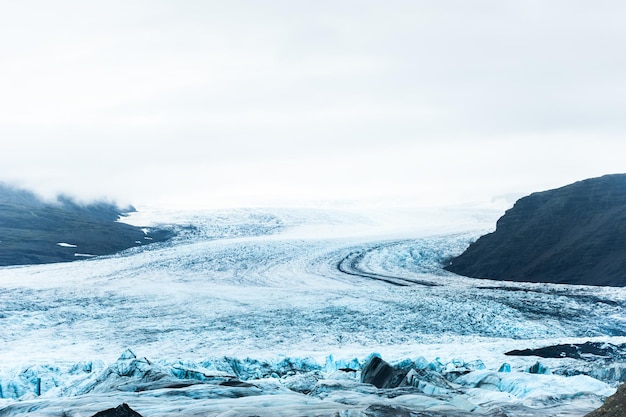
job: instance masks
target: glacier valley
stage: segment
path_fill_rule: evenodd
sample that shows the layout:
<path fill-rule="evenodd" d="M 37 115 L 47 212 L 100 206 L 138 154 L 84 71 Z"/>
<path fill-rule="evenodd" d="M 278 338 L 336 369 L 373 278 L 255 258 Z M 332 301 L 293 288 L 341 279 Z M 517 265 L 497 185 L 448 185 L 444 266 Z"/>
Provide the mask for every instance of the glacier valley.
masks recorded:
<path fill-rule="evenodd" d="M 442 269 L 443 261 L 462 252 L 472 240 L 494 228 L 498 210 L 411 210 L 395 213 L 356 213 L 334 210 L 274 209 L 242 209 L 204 212 L 142 212 L 123 221 L 173 225 L 178 235 L 173 240 L 131 249 L 116 255 L 57 264 L 0 268 L 0 416 L 89 416 L 125 402 L 145 417 L 194 416 L 582 416 L 599 406 L 626 377 L 626 289 L 479 280 L 457 276 Z M 505 355 L 508 351 L 593 342 L 614 354 L 589 354 L 548 358 Z M 387 361 L 404 379 L 398 388 L 380 387 L 360 382 L 364 365 L 375 356 Z"/>

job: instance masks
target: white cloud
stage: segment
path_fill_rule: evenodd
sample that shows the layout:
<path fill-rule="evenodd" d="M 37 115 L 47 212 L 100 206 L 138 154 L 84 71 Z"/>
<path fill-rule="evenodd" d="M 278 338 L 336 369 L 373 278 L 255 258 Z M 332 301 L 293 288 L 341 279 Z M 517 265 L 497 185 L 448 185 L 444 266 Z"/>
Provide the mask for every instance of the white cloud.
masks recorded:
<path fill-rule="evenodd" d="M 250 1 L 12 2 L 2 6 L 0 36 L 10 40 L 0 55 L 0 135 L 4 138 L 0 158 L 0 177 L 49 193 L 65 191 L 88 198 L 104 195 L 140 203 L 148 202 L 237 200 L 252 204 L 264 200 L 402 197 L 428 203 L 542 188 L 623 169 L 618 157 L 624 153 L 626 79 L 623 70 L 626 59 L 620 52 L 626 40 L 626 30 L 620 18 L 626 10 L 620 2 L 456 1 L 352 1 L 324 2 Z"/>

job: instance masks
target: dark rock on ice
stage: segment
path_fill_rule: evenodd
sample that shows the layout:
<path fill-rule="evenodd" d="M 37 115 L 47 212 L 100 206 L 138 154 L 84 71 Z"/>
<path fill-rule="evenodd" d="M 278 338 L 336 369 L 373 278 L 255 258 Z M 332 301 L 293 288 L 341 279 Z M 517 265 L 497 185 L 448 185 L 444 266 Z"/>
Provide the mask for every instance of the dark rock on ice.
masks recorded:
<path fill-rule="evenodd" d="M 388 363 L 377 356 L 373 356 L 364 364 L 361 375 L 361 382 L 374 385 L 378 388 L 394 388 L 399 386 L 404 380 L 407 372 L 401 369 L 395 369 Z"/>
<path fill-rule="evenodd" d="M 549 368 L 548 368 L 539 362 L 537 362 L 528 368 L 528 372 L 532 374 L 549 374 L 550 372 Z"/>
<path fill-rule="evenodd" d="M 409 409 L 403 407 L 379 404 L 373 404 L 366 409 L 363 414 L 368 417 L 411 417 L 416 415 L 412 414 Z"/>
<path fill-rule="evenodd" d="M 449 271 L 470 277 L 515 281 L 559 283 L 590 285 L 626 286 L 626 174 L 616 174 L 584 180 L 553 190 L 538 192 L 522 198 L 498 220 L 495 232 L 484 235 L 468 247 L 464 253 L 450 261 L 444 268 Z"/>
<path fill-rule="evenodd" d="M 384 388 L 388 387 L 393 376 L 393 370 L 392 366 L 377 356 L 373 356 L 364 364 L 361 375 L 361 382 L 374 385 L 379 388 Z"/>
<path fill-rule="evenodd" d="M 222 386 L 235 387 L 240 387 L 246 388 L 255 387 L 257 387 L 253 384 L 238 380 L 228 380 L 220 383 L 218 384 Z"/>
<path fill-rule="evenodd" d="M 117 407 L 108 409 L 103 411 L 100 411 L 91 417 L 141 417 L 143 416 L 132 409 L 125 402 Z"/>
<path fill-rule="evenodd" d="M 623 351 L 617 346 L 609 343 L 593 342 L 587 342 L 583 344 L 562 344 L 533 349 L 513 350 L 505 353 L 505 355 L 512 356 L 536 356 L 546 358 L 573 358 L 578 359 L 591 356 L 604 357 L 613 357 Z"/>
<path fill-rule="evenodd" d="M 599 380 L 609 383 L 626 382 L 626 344 L 615 344 L 599 342 L 586 342 L 581 344 L 562 344 L 532 349 L 514 350 L 504 353 L 509 356 L 534 356 L 544 358 L 570 358 L 580 360 L 585 364 L 579 367 L 572 367 L 565 364 L 561 367 L 557 366 L 550 371 L 553 373 L 566 376 L 572 376 L 580 374 L 588 375 Z M 526 370 L 532 373 L 551 372 L 538 362 Z"/>

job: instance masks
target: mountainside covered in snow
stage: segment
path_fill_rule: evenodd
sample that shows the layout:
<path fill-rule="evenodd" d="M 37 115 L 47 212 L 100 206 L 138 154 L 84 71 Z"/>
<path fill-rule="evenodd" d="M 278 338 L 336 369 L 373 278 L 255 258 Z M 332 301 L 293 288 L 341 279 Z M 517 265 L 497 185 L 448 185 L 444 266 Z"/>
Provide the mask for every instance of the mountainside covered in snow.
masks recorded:
<path fill-rule="evenodd" d="M 446 267 L 448 271 L 470 277 L 517 281 L 561 283 L 591 285 L 626 286 L 626 174 L 614 174 L 582 181 L 557 189 L 534 193 L 521 199 L 498 220 L 495 232 L 482 236 L 461 255 L 452 259 Z"/>
<path fill-rule="evenodd" d="M 131 207 L 123 209 L 114 204 L 102 202 L 82 205 L 66 197 L 60 197 L 54 202 L 43 201 L 31 192 L 0 184 L 0 266 L 62 262 L 100 255 L 110 254 L 126 249 L 168 239 L 173 234 L 165 230 L 150 230 L 118 222 L 119 217 L 135 210 Z"/>

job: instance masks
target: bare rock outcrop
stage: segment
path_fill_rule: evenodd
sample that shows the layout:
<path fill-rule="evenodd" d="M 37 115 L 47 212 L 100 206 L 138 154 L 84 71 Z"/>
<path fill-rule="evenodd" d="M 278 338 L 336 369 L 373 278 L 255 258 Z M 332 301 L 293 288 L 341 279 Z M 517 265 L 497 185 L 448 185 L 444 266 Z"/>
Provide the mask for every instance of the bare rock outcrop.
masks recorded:
<path fill-rule="evenodd" d="M 446 270 L 469 277 L 514 281 L 559 283 L 626 287 L 626 174 L 613 174 L 581 181 L 557 189 L 534 193 L 520 199 L 498 220 L 495 232 L 482 236 L 461 255 L 453 259 L 445 266 Z"/>
<path fill-rule="evenodd" d="M 142 415 L 138 413 L 128 406 L 128 404 L 124 403 L 116 407 L 101 411 L 97 413 L 91 417 L 142 417 Z"/>

